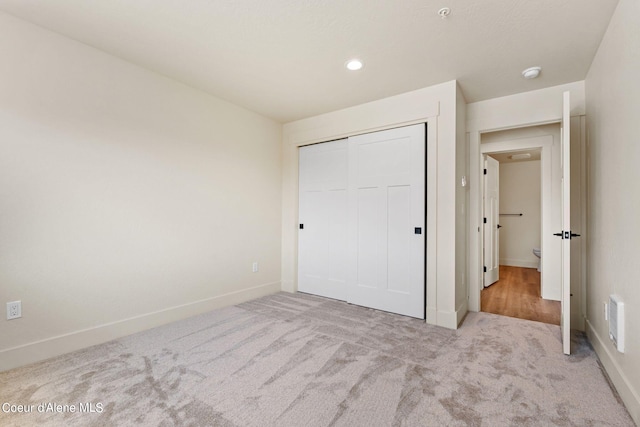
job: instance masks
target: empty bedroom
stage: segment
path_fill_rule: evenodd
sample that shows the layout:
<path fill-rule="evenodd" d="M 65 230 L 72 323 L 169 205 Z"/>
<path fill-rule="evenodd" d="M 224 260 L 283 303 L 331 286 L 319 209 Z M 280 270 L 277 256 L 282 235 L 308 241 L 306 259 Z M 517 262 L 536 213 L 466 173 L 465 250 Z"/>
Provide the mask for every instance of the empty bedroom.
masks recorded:
<path fill-rule="evenodd" d="M 638 145 L 640 102 L 640 4 L 637 0 L 557 1 L 492 0 L 475 2 L 421 0 L 275 1 L 0 0 L 0 426 L 324 426 L 637 425 L 640 421 L 640 294 L 633 257 L 640 252 Z M 485 295 L 512 278 L 535 297 L 517 306 L 534 316 L 509 317 L 514 305 Z M 498 198 L 485 184 L 488 157 L 501 163 Z"/>

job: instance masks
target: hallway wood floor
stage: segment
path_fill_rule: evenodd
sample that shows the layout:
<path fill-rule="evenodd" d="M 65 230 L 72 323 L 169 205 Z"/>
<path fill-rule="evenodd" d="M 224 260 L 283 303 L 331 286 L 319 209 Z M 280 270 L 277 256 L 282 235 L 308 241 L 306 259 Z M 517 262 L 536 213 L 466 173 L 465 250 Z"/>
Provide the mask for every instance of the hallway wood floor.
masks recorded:
<path fill-rule="evenodd" d="M 560 324 L 561 306 L 559 301 L 545 300 L 541 298 L 540 289 L 540 273 L 535 269 L 500 265 L 500 280 L 489 287 L 482 290 L 481 295 L 481 311 L 501 315 L 558 325 Z"/>

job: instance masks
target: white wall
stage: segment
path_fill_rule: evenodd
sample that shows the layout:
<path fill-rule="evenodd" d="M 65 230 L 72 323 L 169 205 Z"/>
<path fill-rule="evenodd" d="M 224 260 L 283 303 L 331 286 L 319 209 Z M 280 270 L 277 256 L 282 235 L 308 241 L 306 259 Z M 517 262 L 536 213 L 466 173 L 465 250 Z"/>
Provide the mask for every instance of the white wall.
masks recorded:
<path fill-rule="evenodd" d="M 619 3 L 586 78 L 588 147 L 588 236 L 587 332 L 602 362 L 636 423 L 640 424 L 640 285 L 637 265 L 640 252 L 640 224 L 638 220 L 640 209 L 640 147 L 638 143 L 640 132 L 640 85 L 637 78 L 640 73 L 640 3 L 636 0 L 621 0 Z M 604 318 L 603 304 L 611 293 L 619 295 L 626 306 L 626 349 L 624 355 L 617 352 L 608 337 L 608 323 Z"/>
<path fill-rule="evenodd" d="M 499 222 L 501 226 L 500 233 L 500 265 L 533 268 L 537 267 L 539 259 L 532 252 L 532 248 L 540 248 L 541 218 L 541 160 L 529 161 L 500 163 L 500 209 L 500 213 L 522 213 L 522 216 L 514 216 L 500 215 Z"/>
<path fill-rule="evenodd" d="M 268 119 L 101 52 L 9 16 L 0 13 L 0 284 L 0 302 L 22 300 L 23 318 L 10 321 L 0 320 L 0 369 L 5 369 L 201 312 L 211 308 L 279 290 L 281 202 L 280 125 Z M 260 261 L 260 273 L 251 273 L 252 261 Z"/>
<path fill-rule="evenodd" d="M 465 224 L 458 224 L 456 220 L 456 202 L 461 193 L 456 187 L 464 164 L 464 144 L 464 137 L 460 138 L 460 124 L 456 122 L 457 112 L 465 101 L 459 96 L 456 82 L 453 81 L 322 115 L 284 124 L 283 142 L 282 289 L 292 292 L 297 290 L 298 159 L 298 146 L 337 139 L 348 136 L 416 123 L 427 122 L 427 292 L 427 322 L 455 329 L 466 311 L 466 301 L 460 306 L 456 302 L 466 299 L 458 294 L 460 288 L 458 280 L 464 275 L 464 268 L 456 258 L 457 232 L 464 232 Z"/>

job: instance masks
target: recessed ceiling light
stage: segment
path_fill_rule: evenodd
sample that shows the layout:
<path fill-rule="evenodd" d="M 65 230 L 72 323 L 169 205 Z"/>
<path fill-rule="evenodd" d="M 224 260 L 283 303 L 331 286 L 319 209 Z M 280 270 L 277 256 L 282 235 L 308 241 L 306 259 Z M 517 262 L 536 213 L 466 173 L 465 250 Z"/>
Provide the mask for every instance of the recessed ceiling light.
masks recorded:
<path fill-rule="evenodd" d="M 510 155 L 509 158 L 513 160 L 520 160 L 532 158 L 530 153 L 517 153 L 519 154 Z"/>
<path fill-rule="evenodd" d="M 523 77 L 527 79 L 533 79 L 538 77 L 540 73 L 542 68 L 538 66 L 534 66 L 536 67 L 532 67 L 525 69 L 522 73 Z"/>
<path fill-rule="evenodd" d="M 355 71 L 360 70 L 363 66 L 363 62 L 357 59 L 352 59 L 348 61 L 347 61 L 345 65 L 348 70 Z"/>

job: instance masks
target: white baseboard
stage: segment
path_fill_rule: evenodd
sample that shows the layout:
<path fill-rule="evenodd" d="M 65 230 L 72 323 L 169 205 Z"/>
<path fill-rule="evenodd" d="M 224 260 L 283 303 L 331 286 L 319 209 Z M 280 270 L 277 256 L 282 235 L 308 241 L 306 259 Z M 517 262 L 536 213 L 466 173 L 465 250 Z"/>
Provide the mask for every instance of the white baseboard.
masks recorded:
<path fill-rule="evenodd" d="M 500 259 L 499 262 L 500 265 L 519 267 L 528 268 L 536 268 L 538 267 L 538 263 L 537 261 L 533 261 L 517 259 L 508 259 L 504 258 L 506 259 Z"/>
<path fill-rule="evenodd" d="M 125 336 L 175 321 L 207 312 L 215 309 L 233 305 L 281 291 L 280 282 L 274 282 L 189 303 L 121 320 L 74 332 L 45 339 L 0 351 L 0 371 L 3 371 L 43 360 L 66 353 L 110 341 Z"/>
<path fill-rule="evenodd" d="M 611 345 L 608 340 L 603 341 L 587 318 L 586 322 L 587 328 L 587 335 L 593 347 L 608 375 L 634 421 L 636 425 L 640 425 L 640 395 L 634 388 L 616 361 L 611 352 L 613 350 Z"/>
<path fill-rule="evenodd" d="M 428 324 L 437 325 L 437 309 L 434 307 L 427 307 L 426 310 L 426 323 Z"/>
<path fill-rule="evenodd" d="M 459 327 L 463 320 L 469 310 L 468 309 L 468 302 L 465 300 L 458 308 L 456 311 L 457 322 L 456 325 L 456 329 Z"/>
<path fill-rule="evenodd" d="M 437 311 L 437 325 L 443 327 L 450 329 L 457 329 L 457 314 L 455 311 L 451 312 L 445 311 Z"/>
<path fill-rule="evenodd" d="M 464 317 L 468 311 L 467 302 L 465 301 L 458 307 L 456 311 L 452 312 L 444 311 L 438 311 L 436 317 L 437 315 L 437 325 L 450 329 L 457 329 Z"/>

